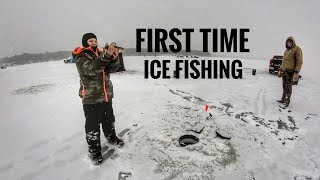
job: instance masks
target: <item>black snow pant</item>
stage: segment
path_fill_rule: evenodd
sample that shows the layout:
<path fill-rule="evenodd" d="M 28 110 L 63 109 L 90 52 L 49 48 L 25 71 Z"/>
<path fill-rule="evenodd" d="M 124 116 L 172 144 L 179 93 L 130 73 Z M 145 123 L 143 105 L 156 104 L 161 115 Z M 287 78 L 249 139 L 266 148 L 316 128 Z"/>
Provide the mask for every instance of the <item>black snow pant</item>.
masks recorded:
<path fill-rule="evenodd" d="M 115 130 L 114 124 L 115 122 L 115 117 L 113 113 L 112 102 L 101 102 L 103 103 L 89 104 L 83 104 L 83 108 L 86 120 L 85 125 L 86 140 L 88 144 L 88 149 L 90 153 L 100 153 L 101 151 L 100 130 L 100 124 L 102 124 L 102 129 L 105 137 L 107 138 L 111 136 L 116 135 Z"/>
<path fill-rule="evenodd" d="M 283 90 L 282 101 L 288 104 L 290 103 L 290 100 L 292 92 L 293 80 L 293 76 L 294 72 L 286 71 L 285 70 L 282 78 L 283 82 Z"/>

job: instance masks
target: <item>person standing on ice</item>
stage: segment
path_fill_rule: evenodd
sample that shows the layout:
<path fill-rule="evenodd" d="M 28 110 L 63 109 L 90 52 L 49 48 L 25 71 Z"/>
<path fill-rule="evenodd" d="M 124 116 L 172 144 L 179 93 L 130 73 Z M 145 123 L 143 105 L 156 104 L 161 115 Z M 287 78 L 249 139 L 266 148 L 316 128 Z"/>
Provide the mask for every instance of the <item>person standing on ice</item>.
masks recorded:
<path fill-rule="evenodd" d="M 303 57 L 301 47 L 297 46 L 293 37 L 288 37 L 285 44 L 286 46 L 286 50 L 284 53 L 283 59 L 282 63 L 278 72 L 278 77 L 282 77 L 283 91 L 282 97 L 280 100 L 276 100 L 280 103 L 283 103 L 287 108 L 289 105 L 292 92 L 292 88 L 293 82 L 298 81 L 299 77 L 299 73 L 301 69 L 303 62 Z"/>
<path fill-rule="evenodd" d="M 83 47 L 77 47 L 72 54 L 75 59 L 77 68 L 80 78 L 80 84 L 79 95 L 82 99 L 83 108 L 85 117 L 86 118 L 85 125 L 86 140 L 88 144 L 89 156 L 96 165 L 102 164 L 103 160 L 101 152 L 100 129 L 100 124 L 102 124 L 102 128 L 104 135 L 109 143 L 121 147 L 125 144 L 123 141 L 117 137 L 115 130 L 115 117 L 113 113 L 112 103 L 113 93 L 113 87 L 109 73 L 116 72 L 120 64 L 118 60 L 118 49 L 114 47 L 117 44 L 112 43 L 104 48 L 98 48 L 97 37 L 92 33 L 85 33 L 82 38 L 82 43 Z"/>

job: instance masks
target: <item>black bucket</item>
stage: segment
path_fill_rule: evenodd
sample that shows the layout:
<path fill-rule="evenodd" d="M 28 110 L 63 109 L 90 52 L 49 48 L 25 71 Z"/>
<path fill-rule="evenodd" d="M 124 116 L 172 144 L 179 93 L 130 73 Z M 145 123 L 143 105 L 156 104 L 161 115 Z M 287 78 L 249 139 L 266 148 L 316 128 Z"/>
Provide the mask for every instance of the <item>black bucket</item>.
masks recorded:
<path fill-rule="evenodd" d="M 256 75 L 256 69 L 252 69 L 252 75 Z"/>
<path fill-rule="evenodd" d="M 177 78 L 177 72 L 175 71 L 173 71 L 173 74 L 174 78 Z"/>
<path fill-rule="evenodd" d="M 186 146 L 195 144 L 199 142 L 199 140 L 196 136 L 192 135 L 184 135 L 179 138 L 179 143 L 181 147 L 185 147 Z"/>

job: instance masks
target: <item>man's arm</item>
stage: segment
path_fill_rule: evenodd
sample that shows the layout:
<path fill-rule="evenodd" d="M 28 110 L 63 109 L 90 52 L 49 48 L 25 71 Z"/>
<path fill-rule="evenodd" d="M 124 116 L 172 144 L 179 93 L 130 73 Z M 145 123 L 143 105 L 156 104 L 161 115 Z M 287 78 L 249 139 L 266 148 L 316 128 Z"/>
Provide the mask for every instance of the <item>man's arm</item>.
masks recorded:
<path fill-rule="evenodd" d="M 119 57 L 119 49 L 114 47 L 116 43 L 112 42 L 114 43 L 109 44 L 111 45 L 106 44 L 105 49 L 104 47 L 103 51 L 105 54 L 106 55 L 110 54 L 108 60 L 106 60 L 107 63 L 105 67 L 106 71 L 112 73 L 112 72 L 116 72 L 120 66 Z"/>
<path fill-rule="evenodd" d="M 95 60 L 91 60 L 89 56 L 90 55 L 81 55 L 78 57 L 76 57 L 76 64 L 79 74 L 89 76 L 94 76 L 96 75 L 96 71 L 100 69 L 108 64 L 112 61 L 112 57 L 106 54 L 102 53 L 101 54 L 99 58 Z"/>
<path fill-rule="evenodd" d="M 302 51 L 300 47 L 298 47 L 296 53 L 296 58 L 295 56 L 296 60 L 295 72 L 298 73 L 299 73 L 299 72 L 301 69 L 303 62 L 303 58 Z"/>
<path fill-rule="evenodd" d="M 120 66 L 120 62 L 117 56 L 117 59 L 112 61 L 113 62 L 111 62 L 106 66 L 106 70 L 111 73 L 116 72 L 118 71 L 116 70 L 118 70 Z"/>

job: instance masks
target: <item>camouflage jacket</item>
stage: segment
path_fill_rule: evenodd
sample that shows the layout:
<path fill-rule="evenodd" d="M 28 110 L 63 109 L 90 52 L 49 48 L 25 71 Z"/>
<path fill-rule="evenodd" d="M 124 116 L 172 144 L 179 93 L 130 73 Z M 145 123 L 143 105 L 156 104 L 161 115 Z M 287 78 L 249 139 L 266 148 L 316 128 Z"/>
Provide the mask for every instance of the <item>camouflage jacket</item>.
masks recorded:
<path fill-rule="evenodd" d="M 113 91 L 113 87 L 112 83 L 110 79 L 110 72 L 116 72 L 120 65 L 118 59 L 114 60 L 113 61 L 112 57 L 104 53 L 98 53 L 98 51 L 94 52 L 91 47 L 86 48 L 82 47 L 77 47 L 72 53 L 73 57 L 75 58 L 76 64 L 77 69 L 80 77 L 80 84 L 79 95 L 82 99 L 82 104 L 93 104 L 101 102 L 105 102 L 111 101 L 114 96 Z"/>

